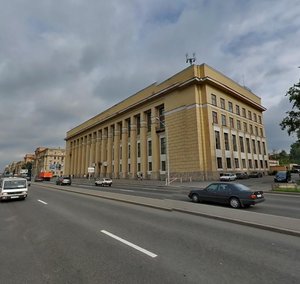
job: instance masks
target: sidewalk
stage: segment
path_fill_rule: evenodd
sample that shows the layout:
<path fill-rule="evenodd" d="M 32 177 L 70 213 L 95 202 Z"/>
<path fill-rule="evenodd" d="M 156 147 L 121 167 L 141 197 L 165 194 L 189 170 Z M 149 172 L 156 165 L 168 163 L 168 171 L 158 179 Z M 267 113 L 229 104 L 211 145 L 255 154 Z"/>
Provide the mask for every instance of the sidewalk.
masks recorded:
<path fill-rule="evenodd" d="M 57 186 L 53 184 L 47 184 L 39 183 L 40 186 L 48 187 L 59 190 L 98 197 L 116 201 L 124 202 L 144 206 L 170 211 L 174 211 L 203 216 L 206 217 L 249 226 L 272 231 L 291 235 L 300 237 L 300 219 L 264 214 L 253 212 L 246 210 L 233 209 L 219 206 L 213 206 L 202 204 L 197 204 L 189 202 L 165 199 L 164 200 L 137 196 L 127 195 L 118 193 L 101 191 L 101 189 L 94 190 L 86 188 L 78 188 L 70 186 Z"/>

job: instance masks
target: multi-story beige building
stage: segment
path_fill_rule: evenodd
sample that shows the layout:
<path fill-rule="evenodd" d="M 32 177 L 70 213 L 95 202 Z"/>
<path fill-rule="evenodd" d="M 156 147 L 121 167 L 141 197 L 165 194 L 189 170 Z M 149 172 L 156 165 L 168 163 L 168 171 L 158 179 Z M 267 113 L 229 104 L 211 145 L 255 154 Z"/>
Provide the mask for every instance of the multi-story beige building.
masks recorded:
<path fill-rule="evenodd" d="M 203 64 L 199 66 L 193 65 L 159 84 L 153 84 L 67 132 L 66 139 L 66 173 L 78 177 L 85 176 L 93 167 L 95 176 L 107 176 L 115 178 L 135 178 L 141 175 L 145 178 L 153 179 L 176 178 L 183 178 L 197 180 L 211 180 L 216 179 L 224 172 L 239 172 L 260 171 L 266 173 L 268 168 L 267 146 L 263 121 L 263 113 L 266 109 L 261 104 L 261 99 L 253 93 L 207 65 Z"/>
<path fill-rule="evenodd" d="M 35 160 L 33 164 L 33 167 L 32 172 L 34 176 L 38 175 L 40 172 L 44 171 L 48 171 L 52 172 L 54 176 L 59 176 L 64 174 L 65 154 L 65 149 L 59 148 L 54 148 L 38 147 L 35 151 Z"/>

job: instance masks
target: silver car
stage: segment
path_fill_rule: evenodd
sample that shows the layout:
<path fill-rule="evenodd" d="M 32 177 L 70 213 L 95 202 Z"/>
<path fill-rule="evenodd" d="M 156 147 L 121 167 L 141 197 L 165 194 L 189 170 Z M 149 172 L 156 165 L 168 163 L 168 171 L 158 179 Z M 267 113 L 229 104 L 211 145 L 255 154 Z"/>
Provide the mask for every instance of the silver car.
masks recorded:
<path fill-rule="evenodd" d="M 237 178 L 236 174 L 232 173 L 225 173 L 221 176 L 220 177 L 220 181 L 233 181 L 237 179 Z"/>

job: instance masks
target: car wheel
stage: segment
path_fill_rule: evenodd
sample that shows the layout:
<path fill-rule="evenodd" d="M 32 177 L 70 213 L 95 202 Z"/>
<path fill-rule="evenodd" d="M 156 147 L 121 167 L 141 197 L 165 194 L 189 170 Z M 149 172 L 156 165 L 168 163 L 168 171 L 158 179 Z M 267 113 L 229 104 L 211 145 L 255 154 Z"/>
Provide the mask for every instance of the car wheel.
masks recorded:
<path fill-rule="evenodd" d="M 111 184 L 108 185 L 111 187 Z"/>
<path fill-rule="evenodd" d="M 233 196 L 230 200 L 230 206 L 233 208 L 240 208 L 241 205 L 239 199 L 234 197 Z"/>
<path fill-rule="evenodd" d="M 191 198 L 194 203 L 199 203 L 200 201 L 200 200 L 197 194 L 193 194 Z"/>

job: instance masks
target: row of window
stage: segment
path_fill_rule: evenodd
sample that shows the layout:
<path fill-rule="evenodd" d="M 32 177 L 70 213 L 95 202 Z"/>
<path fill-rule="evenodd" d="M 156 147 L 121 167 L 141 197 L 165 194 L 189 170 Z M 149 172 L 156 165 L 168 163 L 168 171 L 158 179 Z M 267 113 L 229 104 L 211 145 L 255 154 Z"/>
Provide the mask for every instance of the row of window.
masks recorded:
<path fill-rule="evenodd" d="M 250 134 L 254 134 L 257 136 L 261 135 L 259 136 L 263 137 L 263 129 L 259 127 L 259 131 L 257 126 L 254 126 L 254 129 L 252 124 L 249 124 L 249 130 L 248 128 L 248 124 L 245 122 L 243 122 L 243 130 L 244 132 L 248 132 L 248 129 Z M 234 119 L 231 117 L 229 117 L 229 126 L 233 129 L 242 130 L 242 125 L 241 121 L 237 119 L 236 122 L 236 128 L 235 126 Z M 218 113 L 214 111 L 212 111 L 213 124 L 218 124 Z M 227 126 L 227 119 L 226 115 L 222 114 L 221 115 L 221 125 L 223 126 Z"/>
<path fill-rule="evenodd" d="M 160 167 L 160 171 L 165 172 L 166 170 L 166 161 L 161 161 Z M 150 172 L 152 171 L 152 162 L 148 162 L 148 166 L 147 171 Z M 137 172 L 141 172 L 141 163 L 137 163 Z M 130 173 L 131 171 L 131 164 L 129 163 L 128 165 L 127 172 Z M 119 171 L 121 174 L 122 170 L 122 164 L 120 164 L 119 167 Z M 112 167 L 112 171 L 113 173 L 115 169 L 114 168 L 114 164 Z"/>
<path fill-rule="evenodd" d="M 166 154 L 166 139 L 165 137 L 161 137 L 160 140 L 160 153 L 161 155 Z M 148 156 L 152 157 L 152 142 L 150 139 L 147 144 L 147 148 Z M 140 158 L 141 156 L 141 143 L 139 142 L 137 142 L 137 157 Z M 131 155 L 131 145 L 128 145 L 128 159 L 130 159 Z M 113 161 L 114 159 L 114 149 L 113 147 L 112 156 Z M 122 147 L 120 144 L 120 153 L 122 153 Z"/>
<path fill-rule="evenodd" d="M 248 159 L 248 168 L 246 164 L 246 159 L 241 159 L 242 163 L 241 166 L 238 158 L 234 158 L 233 162 L 235 163 L 232 165 L 232 159 L 230 158 L 226 158 L 225 160 L 227 169 L 233 169 L 233 166 L 234 166 L 235 169 L 241 169 L 239 168 L 248 169 L 259 169 L 259 165 L 262 170 L 264 167 L 264 161 L 266 170 L 268 167 L 268 162 L 266 159 L 265 161 L 261 160 L 254 160 L 254 164 L 252 159 Z M 223 160 L 221 157 L 217 157 L 217 169 L 224 169 Z"/>
<path fill-rule="evenodd" d="M 239 148 L 240 152 L 243 153 L 245 152 L 245 147 L 246 145 L 247 153 L 251 153 L 251 147 L 252 149 L 252 153 L 255 154 L 262 154 L 266 155 L 266 146 L 265 142 L 257 141 L 254 139 L 246 138 L 246 143 L 244 143 L 244 139 L 243 135 L 238 137 L 239 145 L 237 142 L 237 136 L 233 134 L 231 136 L 231 140 L 232 150 L 236 152 Z M 225 150 L 230 151 L 230 147 L 229 134 L 227 133 L 223 133 L 223 137 L 224 147 Z M 215 131 L 215 145 L 216 149 L 221 149 L 221 142 L 220 133 L 219 131 Z"/>
<path fill-rule="evenodd" d="M 235 112 L 236 114 L 253 121 L 256 122 L 260 122 L 258 123 L 262 124 L 262 117 L 259 115 L 253 112 L 253 114 L 249 109 L 248 111 L 248 115 L 247 117 L 247 112 L 245 108 L 240 108 L 240 106 L 239 105 L 235 105 Z M 211 101 L 212 105 L 217 106 L 217 98 L 215 94 L 211 94 Z M 221 109 L 226 109 L 225 104 L 225 99 L 221 98 L 220 99 L 220 105 Z M 229 101 L 228 102 L 228 106 L 227 110 L 232 113 L 233 113 L 233 103 Z"/>

